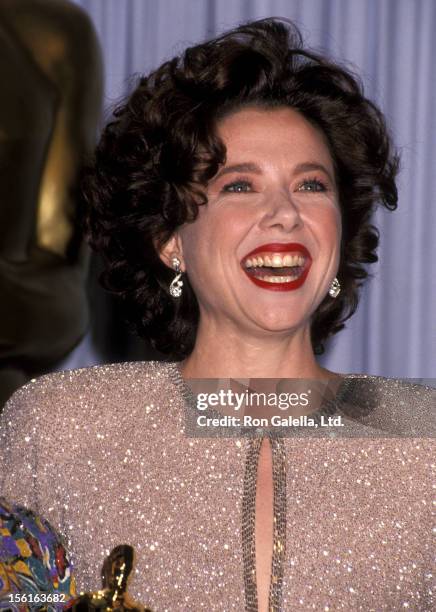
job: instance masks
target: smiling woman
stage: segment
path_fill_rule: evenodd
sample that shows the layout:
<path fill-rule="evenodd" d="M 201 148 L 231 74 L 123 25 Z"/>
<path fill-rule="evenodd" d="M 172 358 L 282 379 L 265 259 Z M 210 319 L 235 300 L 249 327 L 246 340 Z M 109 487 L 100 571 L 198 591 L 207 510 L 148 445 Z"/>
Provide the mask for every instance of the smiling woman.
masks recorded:
<path fill-rule="evenodd" d="M 300 174 L 299 192 L 334 193 L 341 212 L 343 231 L 336 271 L 341 291 L 333 301 L 326 291 L 311 313 L 309 340 L 316 355 L 323 352 L 326 339 L 340 330 L 357 308 L 359 287 L 367 275 L 366 264 L 377 262 L 378 231 L 369 223 L 377 202 L 392 210 L 397 203 L 396 174 L 399 160 L 392 151 L 382 114 L 364 95 L 357 78 L 332 61 L 303 47 L 298 29 L 283 20 L 266 20 L 243 26 L 215 40 L 189 49 L 140 81 L 127 103 L 120 106 L 106 129 L 96 153 L 95 163 L 86 180 L 86 193 L 89 205 L 88 232 L 94 248 L 103 253 L 108 265 L 102 279 L 104 286 L 122 298 L 129 319 L 152 346 L 178 360 L 190 356 L 201 335 L 201 306 L 193 269 L 180 258 L 184 285 L 182 300 L 172 300 L 166 288 L 170 284 L 171 253 L 182 255 L 180 242 L 175 246 L 176 231 L 202 214 L 208 199 L 216 200 L 218 187 L 225 193 L 246 193 L 254 177 L 261 179 L 266 201 L 277 186 L 291 188 L 290 180 Z M 294 154 L 286 168 L 277 168 L 276 173 L 289 173 L 273 180 L 273 164 L 286 154 L 286 145 Z M 275 242 L 289 242 L 277 227 L 268 232 Z M 273 139 L 283 127 L 289 138 Z M 228 371 L 237 373 L 226 352 Z M 287 375 L 291 372 L 278 372 L 274 363 L 272 375 Z M 246 240 L 257 243 L 254 234 Z M 310 138 L 305 142 L 305 129 Z"/>
<path fill-rule="evenodd" d="M 197 221 L 179 227 L 162 250 L 162 257 L 169 265 L 174 255 L 180 258 L 198 302 L 200 311 L 196 348 L 183 364 L 187 376 L 292 376 L 321 377 L 326 372 L 317 366 L 311 348 L 310 328 L 312 315 L 325 297 L 338 269 L 341 237 L 341 218 L 332 157 L 323 134 L 299 113 L 289 107 L 257 108 L 248 106 L 220 118 L 217 134 L 226 148 L 226 162 L 222 169 L 209 183 L 206 189 L 208 204 L 200 207 Z M 252 359 L 273 331 L 283 334 L 276 342 L 276 358 Z M 209 353 L 216 337 L 220 338 L 218 345 Z M 251 344 L 253 336 L 258 338 L 256 347 Z"/>
<path fill-rule="evenodd" d="M 285 20 L 269 19 L 241 26 L 215 39 L 191 48 L 143 78 L 106 128 L 84 179 L 87 238 L 107 262 L 102 284 L 121 298 L 138 332 L 168 357 L 164 362 L 114 364 L 48 375 L 19 390 L 5 408 L 0 430 L 1 490 L 7 496 L 48 516 L 57 530 L 66 535 L 80 590 L 99 589 L 101 565 L 112 548 L 127 543 L 136 550 L 136 569 L 130 586 L 132 597 L 156 610 L 187 610 L 269 612 L 304 610 L 432 610 L 434 602 L 430 586 L 432 555 L 430 501 L 435 393 L 429 388 L 374 376 L 338 374 L 321 367 L 316 359 L 328 337 L 338 332 L 357 307 L 359 287 L 367 276 L 366 264 L 377 261 L 378 232 L 370 223 L 377 203 L 394 210 L 397 198 L 395 179 L 398 164 L 380 111 L 365 97 L 356 78 L 335 62 L 304 48 L 298 29 Z M 290 400 L 294 413 L 272 412 L 269 396 Z M 198 388 L 214 410 L 199 408 L 191 389 Z M 232 405 L 232 393 L 244 402 Z"/>

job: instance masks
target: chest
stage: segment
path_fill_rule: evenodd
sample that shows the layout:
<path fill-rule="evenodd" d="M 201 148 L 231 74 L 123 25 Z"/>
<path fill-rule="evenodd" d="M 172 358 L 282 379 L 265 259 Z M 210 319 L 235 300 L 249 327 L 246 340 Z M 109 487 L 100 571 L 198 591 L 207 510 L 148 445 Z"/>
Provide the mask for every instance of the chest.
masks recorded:
<path fill-rule="evenodd" d="M 99 588 L 102 561 L 112 548 L 123 543 L 131 544 L 136 550 L 136 570 L 129 590 L 134 598 L 157 609 L 183 610 L 186 601 L 196 610 L 207 604 L 209 610 L 243 610 L 253 590 L 249 578 L 254 569 L 258 612 L 267 612 L 271 589 L 279 594 L 270 601 L 280 601 L 283 609 L 297 609 L 301 598 L 308 609 L 340 603 L 357 610 L 362 600 L 368 609 L 383 609 L 381 602 L 388 601 L 391 609 L 400 606 L 402 596 L 426 598 L 425 576 L 431 566 L 430 481 L 426 482 L 421 474 L 411 479 L 410 464 L 405 459 L 393 463 L 375 447 L 362 453 L 362 441 L 358 451 L 342 452 L 307 443 L 271 446 L 265 439 L 255 453 L 250 451 L 251 441 L 237 447 L 235 440 L 204 441 L 183 447 L 179 438 L 174 448 L 150 449 L 147 457 L 127 453 L 97 456 L 93 450 L 91 465 L 85 456 L 78 459 L 63 488 L 68 494 L 62 500 L 68 508 L 61 509 L 63 533 L 67 534 L 76 563 L 79 588 Z M 56 506 L 57 501 L 47 500 L 48 506 Z"/>
<path fill-rule="evenodd" d="M 256 571 L 257 593 L 259 612 L 267 612 L 268 608 L 269 592 L 270 587 L 274 531 L 274 494 L 271 447 L 269 442 L 266 438 L 261 445 L 258 462 L 256 485 L 255 510 L 255 555 Z"/>

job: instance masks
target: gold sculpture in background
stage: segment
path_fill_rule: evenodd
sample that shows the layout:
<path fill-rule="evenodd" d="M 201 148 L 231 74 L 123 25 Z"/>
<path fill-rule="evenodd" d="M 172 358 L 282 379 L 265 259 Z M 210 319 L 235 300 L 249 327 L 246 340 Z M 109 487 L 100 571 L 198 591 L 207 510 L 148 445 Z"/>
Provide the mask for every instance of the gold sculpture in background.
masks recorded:
<path fill-rule="evenodd" d="M 84 157 L 93 149 L 101 109 L 102 89 L 102 60 L 97 37 L 88 16 L 79 7 L 68 0 L 0 0 L 0 77 L 2 85 L 0 100 L 0 408 L 12 392 L 30 378 L 48 370 L 73 349 L 86 331 L 88 312 L 85 286 L 88 252 L 83 244 L 78 226 L 77 195 L 77 177 Z"/>
<path fill-rule="evenodd" d="M 102 590 L 96 592 L 83 594 L 68 607 L 74 612 L 111 612 L 116 610 L 120 612 L 152 612 L 152 610 L 143 606 L 132 599 L 127 592 L 127 588 L 129 577 L 133 567 L 134 557 L 134 551 L 132 547 L 128 545 L 120 545 L 113 549 L 109 556 L 105 560 L 102 571 L 102 580 L 103 586 Z"/>

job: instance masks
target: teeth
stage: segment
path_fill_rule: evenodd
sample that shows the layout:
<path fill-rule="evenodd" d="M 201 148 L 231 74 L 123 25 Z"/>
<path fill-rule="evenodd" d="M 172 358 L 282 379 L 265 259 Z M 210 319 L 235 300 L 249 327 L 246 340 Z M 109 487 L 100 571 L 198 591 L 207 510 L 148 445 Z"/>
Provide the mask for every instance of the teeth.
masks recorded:
<path fill-rule="evenodd" d="M 298 277 L 296 276 L 266 276 L 261 279 L 267 282 L 276 283 L 285 283 L 290 282 L 296 279 Z"/>
<path fill-rule="evenodd" d="M 259 256 L 248 259 L 245 262 L 245 268 L 268 266 L 269 267 L 282 267 L 303 266 L 305 262 L 305 257 L 298 255 L 293 255 L 287 254 L 283 256 L 276 254 L 270 255 L 266 255 L 262 257 Z"/>
<path fill-rule="evenodd" d="M 271 266 L 274 267 L 282 267 L 283 265 L 283 261 L 281 256 L 279 255 L 273 255 L 272 260 Z"/>

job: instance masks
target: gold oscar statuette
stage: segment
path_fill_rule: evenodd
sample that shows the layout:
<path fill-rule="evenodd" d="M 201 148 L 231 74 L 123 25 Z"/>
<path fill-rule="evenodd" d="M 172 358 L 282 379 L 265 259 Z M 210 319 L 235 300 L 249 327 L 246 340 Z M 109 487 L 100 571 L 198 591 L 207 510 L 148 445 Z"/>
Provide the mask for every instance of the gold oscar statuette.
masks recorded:
<path fill-rule="evenodd" d="M 113 549 L 109 556 L 105 560 L 102 569 L 102 589 L 95 592 L 81 593 L 79 597 L 72 601 L 67 609 L 77 612 L 110 612 L 114 611 L 125 612 L 152 612 L 152 610 L 133 600 L 127 592 L 128 581 L 133 567 L 134 557 L 134 549 L 128 545 L 119 545 Z"/>

